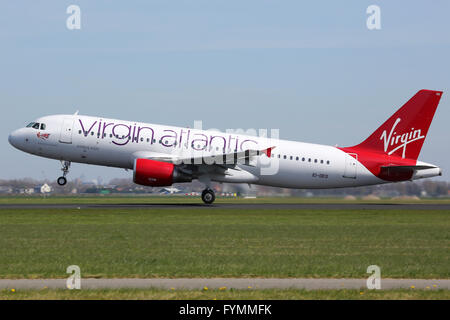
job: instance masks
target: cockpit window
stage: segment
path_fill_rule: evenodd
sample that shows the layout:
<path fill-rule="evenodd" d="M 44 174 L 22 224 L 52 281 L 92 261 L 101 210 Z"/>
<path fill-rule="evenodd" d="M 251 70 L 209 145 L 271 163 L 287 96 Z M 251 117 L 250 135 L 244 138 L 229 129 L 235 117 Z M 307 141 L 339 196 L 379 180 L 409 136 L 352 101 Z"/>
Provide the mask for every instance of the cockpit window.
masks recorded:
<path fill-rule="evenodd" d="M 46 125 L 43 123 L 32 122 L 30 123 L 26 126 L 27 128 L 31 127 L 31 128 L 39 130 L 40 128 L 40 130 L 44 130 L 46 129 Z"/>

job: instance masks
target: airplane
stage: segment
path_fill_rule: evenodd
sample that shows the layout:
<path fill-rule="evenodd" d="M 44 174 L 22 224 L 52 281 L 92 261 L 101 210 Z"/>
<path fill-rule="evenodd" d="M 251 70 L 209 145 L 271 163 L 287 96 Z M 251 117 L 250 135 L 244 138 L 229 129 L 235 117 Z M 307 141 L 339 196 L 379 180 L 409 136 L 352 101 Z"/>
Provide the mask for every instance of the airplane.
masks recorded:
<path fill-rule="evenodd" d="M 443 91 L 420 90 L 365 140 L 357 145 L 349 147 L 330 146 L 247 135 L 135 122 L 74 114 L 44 116 L 9 134 L 9 143 L 16 148 L 31 154 L 61 161 L 63 175 L 56 180 L 61 187 L 67 183 L 66 177 L 72 162 L 121 168 L 133 170 L 133 181 L 140 185 L 156 187 L 170 186 L 174 183 L 189 182 L 196 179 L 205 184 L 201 197 L 205 204 L 213 204 L 216 195 L 211 187 L 211 181 L 223 183 L 242 183 L 290 188 L 335 188 L 363 186 L 420 179 L 442 175 L 442 171 L 438 166 L 417 160 Z"/>

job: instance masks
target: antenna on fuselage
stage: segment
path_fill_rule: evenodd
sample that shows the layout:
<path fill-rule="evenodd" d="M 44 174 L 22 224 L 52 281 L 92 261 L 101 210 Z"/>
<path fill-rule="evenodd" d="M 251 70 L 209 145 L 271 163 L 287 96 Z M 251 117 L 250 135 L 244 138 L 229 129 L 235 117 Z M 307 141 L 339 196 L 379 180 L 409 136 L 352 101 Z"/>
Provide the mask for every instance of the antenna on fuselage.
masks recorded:
<path fill-rule="evenodd" d="M 74 114 L 74 115 L 78 115 L 79 114 L 79 110 L 77 110 Z"/>

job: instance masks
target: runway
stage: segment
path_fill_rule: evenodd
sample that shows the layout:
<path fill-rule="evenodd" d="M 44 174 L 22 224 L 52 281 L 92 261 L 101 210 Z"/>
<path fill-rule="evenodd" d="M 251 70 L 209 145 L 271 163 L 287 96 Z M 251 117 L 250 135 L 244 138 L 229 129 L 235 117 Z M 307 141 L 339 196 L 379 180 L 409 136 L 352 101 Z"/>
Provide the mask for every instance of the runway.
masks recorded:
<path fill-rule="evenodd" d="M 182 208 L 187 209 L 191 208 L 208 210 L 221 209 L 238 209 L 242 210 L 251 209 L 258 209 L 281 210 L 285 209 L 294 210 L 362 210 L 446 210 L 450 211 L 450 203 L 440 204 L 426 204 L 422 203 L 414 204 L 369 203 L 219 203 L 211 205 L 205 205 L 201 203 L 115 203 L 111 204 L 105 203 L 103 204 L 0 204 L 0 210 L 3 209 L 87 209 L 91 208 L 104 209 L 142 209 L 165 208 L 169 209 Z"/>
<path fill-rule="evenodd" d="M 170 290 L 175 289 L 189 289 L 194 290 L 217 289 L 294 289 L 317 290 L 342 289 L 367 289 L 366 279 L 330 279 L 326 278 L 318 279 L 305 278 L 283 279 L 272 278 L 268 279 L 232 278 L 197 278 L 161 279 L 141 279 L 131 278 L 129 279 L 81 279 L 81 289 L 123 289 L 127 288 L 136 289 L 145 289 L 154 288 Z M 432 290 L 441 289 L 450 289 L 450 279 L 430 280 L 432 279 L 381 279 L 381 289 L 428 289 Z M 0 279 L 0 289 L 34 289 L 38 290 L 47 288 L 52 289 L 66 289 L 66 279 L 20 279 L 14 280 Z"/>

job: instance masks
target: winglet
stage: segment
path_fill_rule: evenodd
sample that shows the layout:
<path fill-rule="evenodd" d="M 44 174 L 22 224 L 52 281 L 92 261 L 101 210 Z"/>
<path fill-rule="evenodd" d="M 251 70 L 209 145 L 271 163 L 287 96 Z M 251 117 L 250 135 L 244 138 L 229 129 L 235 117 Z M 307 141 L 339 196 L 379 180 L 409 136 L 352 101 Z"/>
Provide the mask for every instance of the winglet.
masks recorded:
<path fill-rule="evenodd" d="M 272 149 L 276 148 L 275 147 L 276 146 L 270 147 L 264 150 L 261 151 L 267 155 L 267 157 L 269 157 L 270 159 L 271 155 Z"/>

